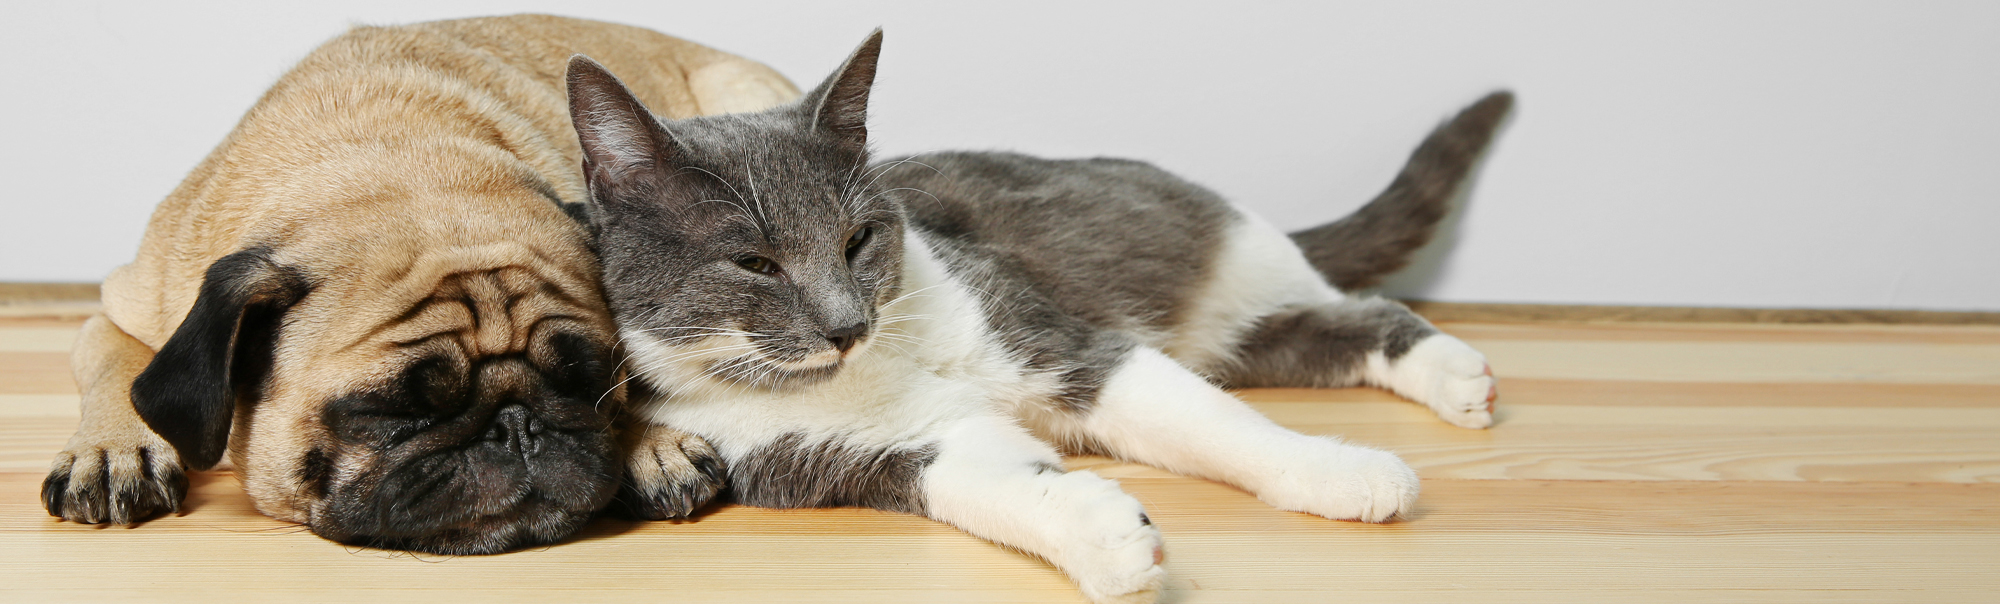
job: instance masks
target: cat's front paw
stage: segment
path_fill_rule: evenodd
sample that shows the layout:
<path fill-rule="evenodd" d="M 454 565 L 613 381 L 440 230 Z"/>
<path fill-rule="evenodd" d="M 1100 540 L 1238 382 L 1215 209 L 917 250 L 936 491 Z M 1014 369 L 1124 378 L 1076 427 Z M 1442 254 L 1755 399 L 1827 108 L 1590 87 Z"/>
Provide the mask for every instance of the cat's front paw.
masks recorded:
<path fill-rule="evenodd" d="M 614 504 L 614 510 L 632 518 L 648 520 L 661 520 L 687 517 L 711 500 L 725 485 L 725 465 L 711 445 L 700 437 L 664 426 L 648 425 L 626 443 L 626 474 Z"/>
<path fill-rule="evenodd" d="M 189 483 L 176 451 L 169 444 L 149 434 L 137 442 L 123 442 L 118 439 L 72 441 L 55 459 L 42 485 L 42 501 L 50 515 L 81 523 L 134 524 L 157 514 L 179 511 Z"/>
<path fill-rule="evenodd" d="M 1070 496 L 1064 507 L 1068 526 L 1059 528 L 1066 537 L 1053 561 L 1075 581 L 1084 595 L 1094 602 L 1142 603 L 1155 601 L 1167 572 L 1160 565 L 1164 558 L 1163 538 L 1138 501 L 1118 488 L 1115 483 L 1088 472 L 1072 472 L 1058 479 L 1059 486 L 1050 492 Z"/>
<path fill-rule="evenodd" d="M 1488 428 L 1493 422 L 1494 402 L 1497 398 L 1497 383 L 1484 356 L 1461 340 L 1445 334 L 1436 334 L 1422 341 L 1393 363 L 1389 371 L 1388 386 L 1397 393 L 1429 406 L 1442 419 L 1456 426 L 1474 429 Z"/>
<path fill-rule="evenodd" d="M 1337 520 L 1358 520 L 1368 522 L 1386 522 L 1412 509 L 1420 489 L 1420 482 L 1415 472 L 1397 456 L 1385 451 L 1343 444 L 1323 439 L 1313 439 L 1308 452 L 1292 460 L 1295 465 L 1276 475 L 1270 482 L 1255 489 L 1260 499 L 1276 508 L 1309 513 Z"/>

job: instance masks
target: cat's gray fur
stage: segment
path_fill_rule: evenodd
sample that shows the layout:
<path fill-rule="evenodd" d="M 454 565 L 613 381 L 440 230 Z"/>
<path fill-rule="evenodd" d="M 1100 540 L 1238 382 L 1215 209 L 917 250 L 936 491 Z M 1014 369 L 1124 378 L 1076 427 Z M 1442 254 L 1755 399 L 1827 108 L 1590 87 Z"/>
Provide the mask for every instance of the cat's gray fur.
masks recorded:
<path fill-rule="evenodd" d="M 1192 292 L 1210 268 L 1225 228 L 1236 216 L 1217 195 L 1145 163 L 1120 159 L 1051 160 L 1010 153 L 934 153 L 888 162 L 877 184 L 886 190 L 923 191 L 905 207 L 912 225 L 946 261 L 954 278 L 986 294 L 983 306 L 992 332 L 1036 370 L 1058 374 L 1064 387 L 1055 401 L 1073 411 L 1087 410 L 1110 370 L 1138 343 L 1132 334 L 1168 331 L 1178 322 Z"/>
<path fill-rule="evenodd" d="M 860 506 L 924 514 L 1050 559 L 1095 599 L 1124 598 L 1159 586 L 1158 534 L 1135 501 L 1087 471 L 1063 472 L 1050 442 L 1237 484 L 1278 506 L 1339 518 L 1383 521 L 1406 510 L 1416 493 L 1415 475 L 1390 454 L 1284 431 L 1215 386 L 1384 386 L 1430 405 L 1449 421 L 1477 428 L 1491 422 L 1491 379 L 1480 355 L 1390 300 L 1346 298 L 1325 283 L 1366 284 L 1401 265 L 1424 240 L 1512 101 L 1505 92 L 1490 96 L 1433 132 L 1389 190 L 1349 219 L 1286 237 L 1204 189 L 1144 163 L 1114 159 L 1048 160 L 1008 153 L 941 153 L 870 164 L 865 110 L 881 39 L 878 31 L 836 73 L 794 105 L 752 114 L 658 122 L 609 74 L 584 58 L 572 62 L 569 87 L 595 206 L 587 214 L 604 262 L 606 289 L 639 374 L 654 390 L 653 418 L 708 438 L 724 457 L 737 501 L 773 507 Z"/>

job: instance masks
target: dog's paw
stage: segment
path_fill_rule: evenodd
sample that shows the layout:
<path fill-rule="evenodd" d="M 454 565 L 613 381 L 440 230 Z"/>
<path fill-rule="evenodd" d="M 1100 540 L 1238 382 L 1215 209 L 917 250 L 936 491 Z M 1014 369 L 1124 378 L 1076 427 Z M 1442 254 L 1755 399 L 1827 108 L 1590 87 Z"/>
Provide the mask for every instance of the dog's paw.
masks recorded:
<path fill-rule="evenodd" d="M 1260 499 L 1277 508 L 1314 514 L 1332 519 L 1386 522 L 1412 509 L 1420 489 L 1420 482 L 1415 472 L 1394 454 L 1385 451 L 1343 444 L 1324 439 L 1313 439 L 1307 452 L 1294 460 L 1295 464 L 1255 490 Z"/>
<path fill-rule="evenodd" d="M 188 489 L 188 479 L 175 450 L 156 436 L 139 442 L 73 441 L 57 455 L 43 483 L 41 495 L 44 506 L 51 515 L 75 522 L 91 524 L 134 524 L 158 514 L 179 511 Z"/>
<path fill-rule="evenodd" d="M 1491 426 L 1493 422 L 1494 402 L 1497 398 L 1497 383 L 1483 355 L 1459 339 L 1445 334 L 1436 334 L 1422 341 L 1394 362 L 1389 371 L 1389 387 L 1396 392 L 1426 405 L 1445 421 L 1459 427 L 1481 429 Z"/>
<path fill-rule="evenodd" d="M 1067 537 L 1055 554 L 1057 566 L 1065 571 L 1088 598 L 1095 602 L 1153 602 L 1167 573 L 1160 565 L 1164 561 L 1163 539 L 1138 501 L 1118 488 L 1115 483 L 1088 472 L 1073 472 L 1060 477 L 1050 493 L 1065 496 L 1063 534 Z"/>
<path fill-rule="evenodd" d="M 709 443 L 697 436 L 663 426 L 649 425 L 635 438 L 627 441 L 626 474 L 616 499 L 615 511 L 636 519 L 659 520 L 687 517 L 711 500 L 725 486 L 726 472 L 724 462 Z"/>

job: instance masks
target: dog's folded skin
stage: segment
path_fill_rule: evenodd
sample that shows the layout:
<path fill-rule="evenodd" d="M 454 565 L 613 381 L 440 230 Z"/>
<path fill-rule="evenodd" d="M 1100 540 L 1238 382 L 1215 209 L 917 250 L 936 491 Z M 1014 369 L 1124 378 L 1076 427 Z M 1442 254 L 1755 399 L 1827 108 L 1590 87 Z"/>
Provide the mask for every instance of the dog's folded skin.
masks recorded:
<path fill-rule="evenodd" d="M 586 200 L 560 76 L 570 56 L 582 52 L 645 76 L 634 88 L 654 106 L 685 115 L 763 108 L 797 96 L 791 84 L 761 65 L 642 29 L 547 16 L 516 16 L 356 29 L 317 49 L 273 87 L 235 130 L 155 212 L 136 261 L 117 270 L 104 283 L 105 312 L 86 321 L 72 360 L 82 399 L 82 423 L 52 467 L 41 494 L 50 514 L 76 522 L 129 524 L 181 507 L 189 471 L 212 467 L 227 453 L 259 511 L 341 542 L 451 554 L 489 553 L 562 539 L 615 497 L 626 512 L 649 519 L 687 515 L 721 488 L 722 468 L 705 442 L 667 427 L 625 427 L 618 345 L 584 230 L 559 205 Z"/>

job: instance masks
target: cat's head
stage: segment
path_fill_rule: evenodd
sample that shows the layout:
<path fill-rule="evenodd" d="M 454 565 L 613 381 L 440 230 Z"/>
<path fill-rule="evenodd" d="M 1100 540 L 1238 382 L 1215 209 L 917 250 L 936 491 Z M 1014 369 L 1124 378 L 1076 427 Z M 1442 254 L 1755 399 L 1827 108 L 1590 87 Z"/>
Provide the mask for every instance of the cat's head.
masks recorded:
<path fill-rule="evenodd" d="M 899 291 L 905 220 L 900 202 L 874 185 L 867 147 L 866 109 L 882 37 L 879 29 L 829 78 L 796 102 L 762 112 L 659 121 L 608 71 L 581 55 L 572 59 L 567 77 L 572 117 L 580 138 L 592 202 L 589 221 L 603 259 L 605 288 L 636 369 L 663 389 L 713 380 L 779 389 L 828 379 L 874 340 L 879 308 Z"/>

